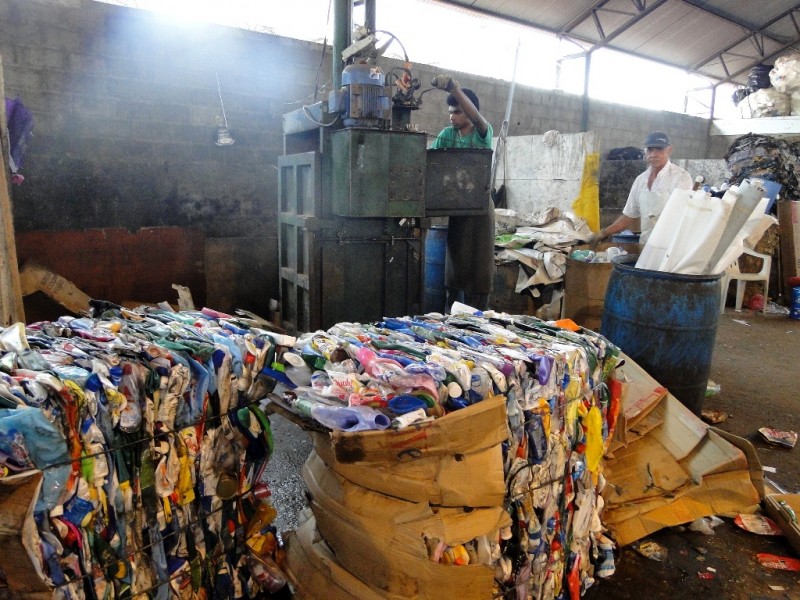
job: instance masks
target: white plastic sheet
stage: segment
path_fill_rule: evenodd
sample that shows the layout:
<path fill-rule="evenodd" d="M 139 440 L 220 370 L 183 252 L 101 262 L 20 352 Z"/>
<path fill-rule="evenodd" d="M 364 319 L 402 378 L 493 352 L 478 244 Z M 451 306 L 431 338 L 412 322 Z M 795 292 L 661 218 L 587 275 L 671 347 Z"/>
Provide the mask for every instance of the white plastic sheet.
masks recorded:
<path fill-rule="evenodd" d="M 755 184 L 746 181 L 739 187 L 734 186 L 721 198 L 715 198 L 702 191 L 675 190 L 668 201 L 636 264 L 637 268 L 684 274 L 706 274 L 722 272 L 742 253 L 746 238 L 749 247 L 753 246 L 770 225 L 775 222 L 774 217 L 763 214 L 769 199 L 762 198 L 763 190 Z"/>
<path fill-rule="evenodd" d="M 674 190 L 661 215 L 636 264 L 637 268 L 685 274 L 700 274 L 706 266 L 720 239 L 732 207 L 732 201 L 711 197 L 704 191 Z"/>

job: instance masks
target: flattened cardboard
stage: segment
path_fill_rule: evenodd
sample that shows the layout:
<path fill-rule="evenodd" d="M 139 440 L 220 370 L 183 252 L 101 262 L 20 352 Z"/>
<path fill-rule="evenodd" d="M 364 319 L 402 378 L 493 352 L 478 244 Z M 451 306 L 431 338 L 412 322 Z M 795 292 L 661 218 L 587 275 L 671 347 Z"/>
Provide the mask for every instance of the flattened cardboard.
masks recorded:
<path fill-rule="evenodd" d="M 355 598 L 362 600 L 383 600 L 383 597 L 345 570 L 337 561 L 331 550 L 320 537 L 316 529 L 316 522 L 312 514 L 306 521 L 302 522 L 296 532 L 291 532 L 285 536 L 286 548 L 286 561 L 283 566 L 293 590 L 293 597 L 297 600 L 351 600 Z"/>
<path fill-rule="evenodd" d="M 328 466 L 341 476 L 353 483 L 377 492 L 415 502 L 429 502 L 434 505 L 449 506 L 498 506 L 503 504 L 505 489 L 501 444 L 497 444 L 487 449 L 465 454 L 436 456 L 427 456 L 411 462 L 388 465 L 377 463 L 342 463 L 337 461 L 328 436 L 313 432 L 312 437 L 315 450 Z M 475 473 L 481 473 L 480 485 L 475 484 Z"/>
<path fill-rule="evenodd" d="M 628 445 L 622 448 L 618 442 L 613 447 L 613 455 L 607 456 L 605 471 L 608 484 L 603 493 L 607 505 L 602 517 L 620 545 L 628 544 L 664 527 L 677 525 L 710 515 L 754 512 L 763 491 L 763 481 L 759 487 L 760 465 L 752 447 L 748 449 L 746 440 L 709 427 L 670 394 L 660 394 L 658 383 L 637 364 L 626 356 L 626 364 L 620 368 L 627 382 L 623 394 L 623 412 L 631 417 L 626 424 Z"/>
<path fill-rule="evenodd" d="M 752 443 L 745 439 L 720 429 L 712 427 L 713 431 L 735 446 L 743 452 L 747 461 L 751 481 L 762 498 L 766 497 L 766 484 L 764 476 L 763 469 L 756 451 Z"/>
<path fill-rule="evenodd" d="M 369 431 L 353 433 L 331 432 L 332 444 L 337 462 L 344 464 L 357 463 L 378 463 L 388 466 L 411 462 L 426 457 L 465 454 L 490 448 L 509 438 L 505 400 L 504 396 L 494 396 L 438 419 L 399 430 Z"/>
<path fill-rule="evenodd" d="M 330 471 L 318 456 L 312 454 L 303 469 L 303 478 L 312 497 L 311 505 L 319 532 L 334 552 L 337 560 L 345 569 L 386 598 L 393 600 L 444 597 L 484 600 L 492 595 L 494 571 L 491 567 L 484 565 L 450 566 L 433 563 L 428 558 L 424 537 L 437 538 L 451 545 L 468 541 L 481 535 L 491 535 L 499 528 L 510 525 L 510 519 L 503 507 L 479 508 L 469 511 L 453 508 L 440 508 L 434 511 L 427 503 L 412 503 L 382 495 L 353 484 Z"/>
<path fill-rule="evenodd" d="M 604 492 L 604 496 L 609 506 L 638 502 L 672 493 L 691 482 L 691 476 L 658 441 L 651 435 L 615 452 L 614 459 L 607 462 L 605 472 L 609 484 Z"/>
<path fill-rule="evenodd" d="M 746 471 L 739 470 L 707 476 L 700 485 L 687 488 L 679 497 L 672 499 L 664 499 L 661 506 L 628 518 L 620 522 L 612 523 L 604 518 L 615 539 L 621 546 L 629 544 L 665 527 L 687 523 L 703 517 L 714 515 L 731 516 L 740 513 L 753 513 L 758 506 L 759 498 L 758 493 L 750 481 Z"/>
<path fill-rule="evenodd" d="M 27 548 L 25 540 L 38 540 L 38 535 L 33 518 L 33 510 L 40 493 L 42 478 L 42 471 L 30 471 L 0 479 L 0 549 L 0 567 L 4 572 L 9 589 L 13 592 L 23 594 L 28 598 L 51 598 L 52 589 L 46 585 L 38 561 L 33 559 L 32 549 Z"/>
<path fill-rule="evenodd" d="M 726 440 L 711 428 L 708 434 L 692 452 L 689 456 L 685 458 L 681 462 L 691 474 L 694 480 L 699 481 L 703 476 L 721 472 L 725 472 L 733 470 L 748 470 L 748 463 L 744 452 Z"/>
<path fill-rule="evenodd" d="M 793 510 L 797 518 L 800 519 L 800 494 L 775 494 L 765 498 L 763 503 L 766 512 L 779 526 L 798 555 L 800 557 L 800 523 L 790 520 L 790 517 L 781 506 L 779 502 L 786 502 Z"/>

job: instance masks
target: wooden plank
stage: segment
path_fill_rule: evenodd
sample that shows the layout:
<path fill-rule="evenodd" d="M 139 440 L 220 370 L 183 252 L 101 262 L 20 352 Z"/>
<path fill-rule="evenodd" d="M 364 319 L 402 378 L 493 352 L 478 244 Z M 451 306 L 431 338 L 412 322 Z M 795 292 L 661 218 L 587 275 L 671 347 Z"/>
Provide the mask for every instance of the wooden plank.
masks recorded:
<path fill-rule="evenodd" d="M 7 172 L 9 161 L 9 140 L 6 125 L 5 102 L 0 107 L 0 146 L 2 146 L 2 169 L 0 169 L 0 228 L 3 233 L 3 240 L 0 246 L 0 317 L 2 324 L 6 326 L 16 322 L 25 322 L 17 257 L 12 207 Z M 4 99 L 4 87 L 2 63 L 2 59 L 0 55 L 0 91 Z"/>

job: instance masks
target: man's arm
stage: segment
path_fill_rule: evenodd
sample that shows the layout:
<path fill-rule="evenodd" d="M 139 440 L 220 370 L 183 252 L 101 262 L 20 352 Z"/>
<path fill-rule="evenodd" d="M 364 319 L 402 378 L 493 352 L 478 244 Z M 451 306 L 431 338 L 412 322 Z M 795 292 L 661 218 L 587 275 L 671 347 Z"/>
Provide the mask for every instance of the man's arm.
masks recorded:
<path fill-rule="evenodd" d="M 630 228 L 638 223 L 639 219 L 622 214 L 612 223 L 606 227 L 601 229 L 598 233 L 592 235 L 589 241 L 590 245 L 595 245 L 604 239 L 614 234 Z"/>
<path fill-rule="evenodd" d="M 471 122 L 482 138 L 486 137 L 489 125 L 487 120 L 483 117 L 466 94 L 463 93 L 458 82 L 448 75 L 441 74 L 434 77 L 433 84 L 436 88 L 444 90 L 451 94 L 458 103 L 464 113 Z"/>
<path fill-rule="evenodd" d="M 488 122 L 480 113 L 466 94 L 463 93 L 458 82 L 451 79 L 452 85 L 452 89 L 448 90 L 458 102 L 461 108 L 472 123 L 482 138 L 485 138 L 488 130 Z"/>

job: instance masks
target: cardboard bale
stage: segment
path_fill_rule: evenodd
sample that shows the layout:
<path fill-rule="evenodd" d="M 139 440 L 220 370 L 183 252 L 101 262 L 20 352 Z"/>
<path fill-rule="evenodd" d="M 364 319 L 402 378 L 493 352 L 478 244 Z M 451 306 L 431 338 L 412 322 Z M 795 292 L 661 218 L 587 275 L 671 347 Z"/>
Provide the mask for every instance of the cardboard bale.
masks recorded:
<path fill-rule="evenodd" d="M 779 228 L 781 259 L 781 268 L 783 279 L 780 283 L 783 288 L 784 297 L 790 299 L 792 295 L 792 290 L 785 281 L 792 277 L 800 276 L 800 201 L 781 201 L 776 204 L 779 224 Z"/>
<path fill-rule="evenodd" d="M 293 590 L 293 597 L 297 600 L 351 600 L 355 598 L 362 600 L 383 600 L 382 596 L 378 594 L 348 572 L 339 564 L 327 544 L 320 538 L 313 515 L 308 515 L 307 519 L 301 523 L 296 532 L 290 532 L 286 537 L 286 560 L 283 566 Z"/>
<path fill-rule="evenodd" d="M 30 471 L 0 479 L 0 546 L 3 550 L 0 554 L 0 568 L 5 576 L 9 590 L 29 598 L 52 598 L 52 589 L 47 586 L 36 555 L 37 549 L 27 547 L 28 541 L 35 543 L 39 539 L 33 516 L 33 511 L 39 495 L 43 476 L 41 471 Z"/>
<path fill-rule="evenodd" d="M 339 564 L 383 597 L 392 600 L 443 597 L 483 600 L 493 595 L 494 568 L 484 565 L 453 566 L 434 563 L 429 560 L 425 540 L 436 538 L 450 545 L 464 543 L 482 535 L 496 535 L 497 530 L 510 525 L 511 521 L 506 511 L 501 507 L 470 509 L 441 507 L 434 510 L 428 503 L 413 503 L 383 495 L 353 484 L 335 473 L 313 452 L 303 469 L 303 478 L 312 498 L 311 504 L 320 534 L 333 551 Z"/>

